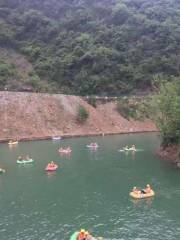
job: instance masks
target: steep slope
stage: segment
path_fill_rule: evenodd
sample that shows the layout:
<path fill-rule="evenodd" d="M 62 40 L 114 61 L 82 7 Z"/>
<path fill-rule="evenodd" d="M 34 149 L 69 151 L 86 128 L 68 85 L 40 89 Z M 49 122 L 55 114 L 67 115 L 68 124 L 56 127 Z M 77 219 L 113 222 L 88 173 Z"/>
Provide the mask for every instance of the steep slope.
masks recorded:
<path fill-rule="evenodd" d="M 8 89 L 22 89 L 27 85 L 30 78 L 30 74 L 33 70 L 33 67 L 27 60 L 23 55 L 12 49 L 8 48 L 0 48 L 0 50 L 1 62 L 2 62 L 9 67 L 12 66 L 14 70 L 13 74 L 9 75 L 8 76 L 8 71 L 7 73 L 1 69 L 0 74 L 0 80 L 2 76 L 1 76 L 2 74 L 4 78 L 4 82 L 2 82 L 1 89 L 5 88 Z"/>
<path fill-rule="evenodd" d="M 67 95 L 54 95 L 30 93 L 0 92 L 0 126 L 1 124 L 0 133 L 0 139 L 35 139 L 46 138 L 55 135 L 59 135 L 64 136 L 68 135 L 73 136 L 83 135 L 100 134 L 116 133 L 133 132 L 152 131 L 156 130 L 155 126 L 148 121 L 143 123 L 139 122 L 129 121 L 121 117 L 115 110 L 115 103 L 110 103 L 99 105 L 97 109 L 94 108 L 79 97 Z M 79 104 L 85 107 L 89 114 L 89 118 L 85 124 L 79 124 L 76 120 L 77 108 Z"/>
<path fill-rule="evenodd" d="M 121 133 L 126 132 L 131 132 L 146 131 L 150 131 L 155 130 L 155 126 L 153 122 L 149 120 L 143 121 L 136 121 L 132 119 L 128 120 L 124 118 L 118 113 L 116 109 L 115 102 L 110 102 L 108 103 L 97 106 L 99 107 L 97 108 L 98 112 L 100 112 L 103 117 L 103 119 L 107 120 L 111 125 L 111 130 L 121 132 Z"/>
<path fill-rule="evenodd" d="M 9 49 L 4 48 L 0 48 L 0 52 L 1 60 L 3 60 L 10 64 L 14 64 L 17 68 L 18 72 L 18 75 L 23 79 L 27 79 L 29 76 L 29 74 L 32 70 L 33 72 L 33 67 L 31 63 L 29 63 L 25 57 L 21 54 L 12 49 L 8 48 Z"/>
<path fill-rule="evenodd" d="M 20 53 L 17 49 L 15 50 L 12 48 L 6 48 L 0 47 L 0 90 L 4 90 L 6 89 L 10 91 L 14 90 L 19 91 L 40 91 L 44 92 L 51 85 L 47 83 L 47 82 L 45 78 L 43 80 L 39 78 L 37 74 L 35 73 L 33 65 L 28 61 L 27 57 Z"/>

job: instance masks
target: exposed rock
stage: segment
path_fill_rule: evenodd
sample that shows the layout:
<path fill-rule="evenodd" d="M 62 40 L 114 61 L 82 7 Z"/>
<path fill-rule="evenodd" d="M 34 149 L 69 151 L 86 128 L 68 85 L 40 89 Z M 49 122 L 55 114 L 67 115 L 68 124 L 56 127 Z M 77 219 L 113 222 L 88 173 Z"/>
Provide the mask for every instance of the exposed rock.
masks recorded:
<path fill-rule="evenodd" d="M 174 163 L 178 166 L 176 167 L 180 167 L 180 162 L 178 160 L 178 155 L 179 149 L 177 145 L 169 145 L 168 147 L 164 148 L 161 147 L 159 150 L 158 148 L 157 155 L 164 159 L 169 160 L 173 163 Z"/>

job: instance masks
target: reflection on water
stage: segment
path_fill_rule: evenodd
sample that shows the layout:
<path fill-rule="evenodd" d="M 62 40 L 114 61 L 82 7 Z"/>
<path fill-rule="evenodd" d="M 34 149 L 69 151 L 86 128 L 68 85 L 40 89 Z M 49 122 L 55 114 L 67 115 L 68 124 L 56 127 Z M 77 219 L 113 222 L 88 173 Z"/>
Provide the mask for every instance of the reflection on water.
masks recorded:
<path fill-rule="evenodd" d="M 135 158 L 136 152 L 134 151 L 126 151 L 123 153 L 127 156 L 129 156 L 129 154 L 132 158 L 133 160 Z"/>
<path fill-rule="evenodd" d="M 14 150 L 14 149 L 18 148 L 18 144 L 13 144 L 15 145 L 8 145 L 8 147 L 10 150 Z"/>
<path fill-rule="evenodd" d="M 59 154 L 61 157 L 64 156 L 70 157 L 71 156 L 71 152 L 67 153 L 59 152 Z"/>
<path fill-rule="evenodd" d="M 154 197 L 149 197 L 151 198 L 141 199 L 131 199 L 132 204 L 133 202 L 134 207 L 142 207 L 143 206 L 144 208 L 145 205 L 149 207 L 151 207 L 154 199 Z"/>
<path fill-rule="evenodd" d="M 50 178 L 55 176 L 56 175 L 56 171 L 46 171 L 46 175 Z"/>
<path fill-rule="evenodd" d="M 98 148 L 89 148 L 89 150 L 88 148 L 89 152 L 93 153 L 98 151 Z"/>

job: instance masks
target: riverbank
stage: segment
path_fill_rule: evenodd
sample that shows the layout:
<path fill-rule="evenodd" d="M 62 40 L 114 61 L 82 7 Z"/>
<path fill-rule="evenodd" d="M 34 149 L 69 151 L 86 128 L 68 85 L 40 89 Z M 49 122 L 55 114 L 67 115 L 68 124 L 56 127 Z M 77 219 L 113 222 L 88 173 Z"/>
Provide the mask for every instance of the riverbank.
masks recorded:
<path fill-rule="evenodd" d="M 150 132 L 158 132 L 156 131 L 139 131 L 135 132 L 125 132 L 121 133 L 117 132 L 115 133 L 111 132 L 107 133 L 108 132 L 104 133 L 100 133 L 82 134 L 77 135 L 79 134 L 69 134 L 61 135 L 61 139 L 73 138 L 76 137 L 76 138 L 79 137 L 87 137 L 100 136 L 104 137 L 105 136 L 111 135 L 128 134 L 132 134 Z M 31 141 L 44 140 L 48 140 L 52 139 L 53 136 L 48 136 L 38 137 L 34 136 L 36 137 L 27 137 L 17 138 L 18 141 Z M 0 143 L 10 142 L 9 141 L 13 139 L 11 138 L 3 138 L 5 139 L 0 139 Z"/>
<path fill-rule="evenodd" d="M 17 139 L 21 141 L 34 140 L 49 139 L 53 136 L 60 136 L 66 138 L 71 137 L 103 135 L 129 133 L 150 132 L 158 131 L 154 123 L 148 119 L 144 121 L 136 121 L 132 119 L 128 120 L 122 117 L 116 110 L 116 101 L 104 103 L 98 103 L 96 108 L 90 105 L 80 97 L 60 94 L 52 94 L 54 95 L 36 93 L 14 92 L 1 91 L 0 94 L 0 141 L 8 141 L 11 139 Z M 87 121 L 83 124 L 78 123 L 76 119 L 77 115 L 77 109 L 80 104 L 88 111 L 89 115 Z"/>
<path fill-rule="evenodd" d="M 167 160 L 173 163 L 174 164 L 176 164 L 179 168 L 180 166 L 180 161 L 178 151 L 179 153 L 179 149 L 177 145 L 172 145 L 165 148 L 162 148 L 161 146 L 161 148 L 157 150 L 157 155 L 163 159 Z"/>

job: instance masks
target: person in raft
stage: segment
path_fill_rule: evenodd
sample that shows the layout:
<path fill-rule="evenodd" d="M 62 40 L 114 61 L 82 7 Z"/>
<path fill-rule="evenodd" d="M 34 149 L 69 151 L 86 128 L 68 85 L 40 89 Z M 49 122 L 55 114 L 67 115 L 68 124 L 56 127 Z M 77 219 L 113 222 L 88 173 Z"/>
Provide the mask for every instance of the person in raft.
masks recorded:
<path fill-rule="evenodd" d="M 22 156 L 19 156 L 18 159 L 20 161 L 24 160 L 23 159 Z"/>
<path fill-rule="evenodd" d="M 147 183 L 145 191 L 146 193 L 150 193 L 152 190 L 150 185 L 148 184 Z"/>
<path fill-rule="evenodd" d="M 132 150 L 136 150 L 136 149 L 135 145 L 132 145 L 131 148 Z"/>
<path fill-rule="evenodd" d="M 86 240 L 86 234 L 85 236 L 86 231 L 83 229 L 81 229 L 77 237 L 77 240 Z"/>
<path fill-rule="evenodd" d="M 85 229 L 81 229 L 77 237 L 77 240 L 96 240 L 92 235 L 91 236 L 89 232 L 84 230 Z"/>
<path fill-rule="evenodd" d="M 141 193 L 141 190 L 139 188 L 135 187 L 133 187 L 133 193 L 137 194 Z"/>
<path fill-rule="evenodd" d="M 55 166 L 53 165 L 55 165 L 53 161 L 51 161 L 50 166 L 53 167 Z"/>
<path fill-rule="evenodd" d="M 90 232 L 86 232 L 85 234 L 86 236 L 85 240 L 98 240 L 95 238 L 90 234 L 88 233 Z"/>
<path fill-rule="evenodd" d="M 143 189 L 142 188 L 141 193 L 146 194 L 151 192 L 152 190 L 149 184 L 147 184 L 145 189 Z"/>
<path fill-rule="evenodd" d="M 133 187 L 133 192 L 136 194 L 141 194 L 139 193 L 144 194 L 146 194 L 151 192 L 152 190 L 149 184 L 147 184 L 145 189 L 141 189 L 141 190 L 136 187 Z"/>

